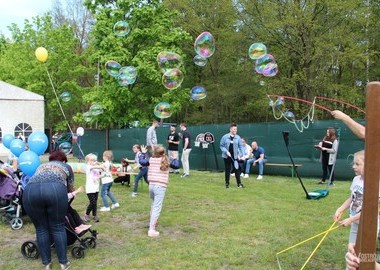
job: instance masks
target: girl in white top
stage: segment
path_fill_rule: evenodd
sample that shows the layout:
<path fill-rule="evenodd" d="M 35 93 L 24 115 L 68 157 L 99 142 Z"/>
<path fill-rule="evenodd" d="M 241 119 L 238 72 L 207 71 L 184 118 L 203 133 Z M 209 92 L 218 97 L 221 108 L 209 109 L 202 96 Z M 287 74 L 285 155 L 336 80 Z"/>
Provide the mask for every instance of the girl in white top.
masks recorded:
<path fill-rule="evenodd" d="M 86 222 L 90 221 L 90 214 L 92 211 L 93 219 L 97 222 L 100 220 L 97 216 L 97 202 L 99 190 L 99 183 L 101 171 L 103 167 L 97 164 L 97 156 L 91 153 L 86 155 L 85 159 L 86 163 L 86 193 L 89 201 L 89 205 L 87 207 L 86 212 L 83 218 L 84 221 Z"/>
<path fill-rule="evenodd" d="M 111 171 L 113 155 L 112 151 L 106 150 L 103 154 L 103 158 L 104 164 L 103 162 L 104 175 L 101 179 L 102 184 L 101 195 L 103 202 L 104 206 L 100 208 L 100 211 L 110 211 L 110 209 L 113 209 L 119 207 L 119 203 L 118 202 L 111 191 L 111 188 L 113 183 L 113 179 Z M 111 199 L 112 203 L 111 208 L 109 205 L 107 198 L 107 196 Z"/>

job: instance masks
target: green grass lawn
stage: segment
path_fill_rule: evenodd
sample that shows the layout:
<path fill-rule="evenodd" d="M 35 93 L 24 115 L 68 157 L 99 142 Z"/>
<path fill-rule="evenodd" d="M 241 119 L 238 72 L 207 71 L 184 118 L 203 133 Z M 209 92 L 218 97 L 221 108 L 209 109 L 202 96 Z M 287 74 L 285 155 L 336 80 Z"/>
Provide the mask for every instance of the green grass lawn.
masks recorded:
<path fill-rule="evenodd" d="M 150 206 L 147 184 L 139 185 L 139 196 L 135 198 L 130 197 L 131 188 L 114 183 L 112 190 L 122 206 L 110 212 L 99 212 L 100 222 L 91 224 L 99 232 L 96 249 L 85 250 L 85 257 L 81 259 L 73 259 L 70 246 L 68 258 L 72 263 L 72 269 L 245 269 L 270 270 L 279 269 L 276 258 L 276 253 L 299 242 L 328 229 L 333 222 L 332 217 L 336 209 L 349 195 L 350 181 L 338 182 L 331 188 L 328 196 L 319 200 L 307 200 L 297 178 L 278 176 L 266 176 L 259 182 L 253 175 L 248 179 L 244 179 L 245 189 L 237 189 L 234 177 L 231 178 L 231 189 L 224 189 L 224 173 L 217 173 L 192 171 L 190 178 L 181 178 L 177 175 L 171 175 L 170 181 L 159 223 L 160 238 L 152 239 L 147 236 Z M 26 216 L 22 230 L 13 231 L 7 223 L 0 224 L 1 238 L 0 269 L 42 269 L 40 260 L 27 260 L 20 254 L 20 247 L 25 240 L 35 240 L 34 227 Z M 328 235 L 305 269 L 344 269 L 344 257 L 349 232 L 349 228 L 339 228 Z M 322 237 L 319 237 L 279 255 L 282 269 L 300 269 Z M 87 195 L 79 194 L 72 204 L 82 216 L 87 205 Z M 303 179 L 309 191 L 326 187 L 316 184 L 317 179 Z M 84 185 L 85 176 L 80 174 L 76 176 L 76 186 Z M 53 251 L 53 269 L 58 269 L 57 258 Z M 102 200 L 99 196 L 99 208 Z"/>

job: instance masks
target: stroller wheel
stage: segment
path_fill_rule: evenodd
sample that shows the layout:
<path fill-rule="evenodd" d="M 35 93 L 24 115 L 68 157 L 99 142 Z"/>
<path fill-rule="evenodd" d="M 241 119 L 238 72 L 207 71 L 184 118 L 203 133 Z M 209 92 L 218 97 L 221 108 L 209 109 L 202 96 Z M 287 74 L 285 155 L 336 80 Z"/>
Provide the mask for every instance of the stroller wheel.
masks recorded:
<path fill-rule="evenodd" d="M 12 218 L 10 222 L 11 226 L 12 229 L 17 230 L 22 228 L 23 224 L 23 222 L 21 218 L 17 217 L 16 218 Z"/>
<path fill-rule="evenodd" d="M 95 238 L 87 238 L 86 241 L 86 247 L 93 249 L 96 247 L 96 242 Z"/>
<path fill-rule="evenodd" d="M 71 253 L 73 257 L 79 259 L 79 258 L 83 258 L 84 256 L 84 250 L 83 248 L 79 246 L 75 246 L 74 248 L 73 246 Z"/>
<path fill-rule="evenodd" d="M 28 259 L 36 259 L 39 257 L 39 253 L 37 245 L 34 241 L 27 241 L 23 243 L 21 247 L 21 252 L 24 257 Z"/>

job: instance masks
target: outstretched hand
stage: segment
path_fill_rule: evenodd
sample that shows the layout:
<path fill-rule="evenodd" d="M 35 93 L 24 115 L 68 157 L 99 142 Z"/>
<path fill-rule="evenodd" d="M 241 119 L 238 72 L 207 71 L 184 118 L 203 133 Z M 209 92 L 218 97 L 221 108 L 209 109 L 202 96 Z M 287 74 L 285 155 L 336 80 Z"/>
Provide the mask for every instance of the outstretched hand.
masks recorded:
<path fill-rule="evenodd" d="M 141 152 L 145 154 L 147 151 L 147 146 L 143 145 L 141 145 Z"/>

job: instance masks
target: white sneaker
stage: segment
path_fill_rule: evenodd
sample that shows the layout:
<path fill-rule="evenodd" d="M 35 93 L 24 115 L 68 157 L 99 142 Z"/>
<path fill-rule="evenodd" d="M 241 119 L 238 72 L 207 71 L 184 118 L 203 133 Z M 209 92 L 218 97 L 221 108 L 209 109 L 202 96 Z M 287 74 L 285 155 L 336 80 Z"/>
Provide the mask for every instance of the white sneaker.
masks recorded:
<path fill-rule="evenodd" d="M 244 173 L 241 173 L 240 176 L 243 177 L 244 177 Z"/>
<path fill-rule="evenodd" d="M 235 176 L 235 174 L 233 173 L 230 174 L 231 176 Z"/>
<path fill-rule="evenodd" d="M 248 174 L 244 174 L 243 178 L 249 178 L 249 175 Z"/>
<path fill-rule="evenodd" d="M 264 177 L 262 175 L 257 175 L 259 176 L 255 179 L 260 180 Z"/>
<path fill-rule="evenodd" d="M 104 206 L 100 208 L 99 211 L 105 212 L 106 211 L 110 211 L 110 207 L 104 207 Z"/>
<path fill-rule="evenodd" d="M 116 208 L 120 206 L 119 203 L 116 203 L 111 205 L 111 209 L 112 209 Z"/>
<path fill-rule="evenodd" d="M 137 197 L 138 194 L 134 192 L 131 194 L 131 197 L 134 197 L 132 198 Z"/>
<path fill-rule="evenodd" d="M 151 237 L 158 237 L 159 236 L 159 232 L 155 230 L 149 230 L 148 232 L 148 236 Z"/>

